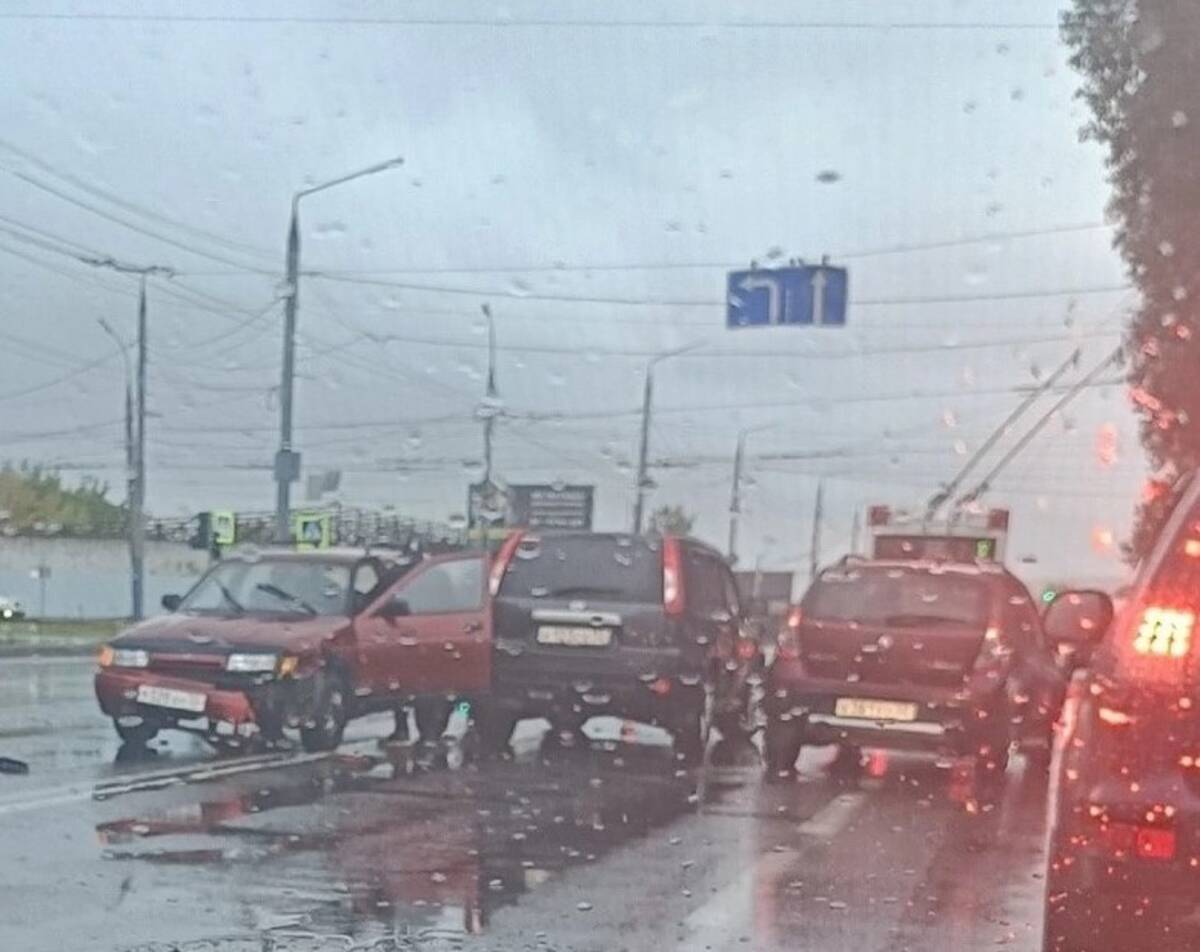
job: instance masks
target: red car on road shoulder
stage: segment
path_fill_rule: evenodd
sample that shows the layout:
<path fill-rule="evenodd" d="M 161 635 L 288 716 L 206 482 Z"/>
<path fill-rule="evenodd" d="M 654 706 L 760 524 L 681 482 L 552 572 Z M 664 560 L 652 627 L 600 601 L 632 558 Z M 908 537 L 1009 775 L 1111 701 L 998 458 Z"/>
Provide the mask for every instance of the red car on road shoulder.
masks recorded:
<path fill-rule="evenodd" d="M 461 552 L 420 560 L 367 550 L 266 550 L 235 555 L 214 565 L 185 596 L 165 596 L 163 603 L 170 613 L 135 625 L 101 648 L 95 688 L 102 712 L 111 717 L 122 740 L 144 743 L 162 729 L 177 728 L 200 734 L 217 746 L 241 747 L 257 736 L 276 742 L 295 729 L 307 751 L 336 747 L 349 718 L 413 703 L 422 737 L 440 736 L 455 697 L 473 698 L 487 690 L 491 676 L 491 630 L 484 556 L 478 552 Z"/>

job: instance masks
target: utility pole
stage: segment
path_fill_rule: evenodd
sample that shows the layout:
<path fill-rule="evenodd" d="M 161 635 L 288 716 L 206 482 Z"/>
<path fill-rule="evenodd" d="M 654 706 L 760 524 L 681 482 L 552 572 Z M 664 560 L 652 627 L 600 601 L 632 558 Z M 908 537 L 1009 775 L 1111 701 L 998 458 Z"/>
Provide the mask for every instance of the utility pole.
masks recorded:
<path fill-rule="evenodd" d="M 1109 354 L 1055 402 L 988 472 L 972 490 L 959 497 L 954 503 L 956 511 L 974 502 L 989 490 L 994 479 L 1036 436 L 1049 422 L 1053 416 L 1069 403 L 1097 378 L 1109 365 L 1119 360 L 1123 349 L 1119 347 Z"/>
<path fill-rule="evenodd" d="M 823 488 L 824 484 L 823 480 L 818 480 L 814 505 L 812 532 L 810 550 L 810 580 L 815 579 L 819 568 L 819 554 L 823 513 Z"/>
<path fill-rule="evenodd" d="M 126 373 L 126 460 L 128 476 L 128 500 L 130 515 L 129 538 L 131 569 L 131 618 L 141 620 L 144 612 L 144 565 L 145 527 L 144 510 L 146 494 L 145 443 L 147 339 L 147 277 L 153 274 L 172 275 L 171 269 L 160 266 L 135 266 L 121 263 L 111 258 L 87 261 L 94 266 L 109 268 L 120 273 L 139 275 L 136 369 L 131 371 L 126 345 L 106 321 L 100 320 L 101 326 L 121 347 Z M 137 397 L 131 401 L 129 394 L 129 381 L 132 376 Z"/>
<path fill-rule="evenodd" d="M 950 500 L 967 476 L 996 443 L 1028 409 L 1039 398 L 1057 382 L 1071 367 L 1076 366 L 1081 352 L 1077 347 L 1068 358 L 1048 377 L 1025 397 L 1018 405 L 988 437 L 958 471 L 955 476 L 929 499 L 924 517 L 926 522 L 932 521 L 943 505 Z"/>
<path fill-rule="evenodd" d="M 274 463 L 274 476 L 276 483 L 275 542 L 286 544 L 291 541 L 290 520 L 290 484 L 299 479 L 301 456 L 293 450 L 293 411 L 295 366 L 295 336 L 297 324 L 300 247 L 298 216 L 300 200 L 307 196 L 359 178 L 399 166 L 404 159 L 397 157 L 293 193 L 285 257 L 285 312 L 280 393 L 280 440 Z"/>
<path fill-rule="evenodd" d="M 489 304 L 485 303 L 480 307 L 487 322 L 488 336 L 488 366 L 484 397 L 476 409 L 476 417 L 482 422 L 483 438 L 484 467 L 475 521 L 480 532 L 481 547 L 487 552 L 489 545 L 488 531 L 490 519 L 485 516 L 485 512 L 492 511 L 494 498 L 498 495 L 493 484 L 493 438 L 495 421 L 502 409 L 496 381 L 496 340 L 494 318 Z"/>
<path fill-rule="evenodd" d="M 147 339 L 146 274 L 144 270 L 140 276 L 137 338 L 136 387 L 135 472 L 136 491 L 131 501 L 131 569 L 132 581 L 131 588 L 133 620 L 140 620 L 144 613 L 144 569 L 145 525 L 144 510 L 146 493 L 145 443 Z"/>
<path fill-rule="evenodd" d="M 635 535 L 641 534 L 644 513 L 645 495 L 651 487 L 648 471 L 649 436 L 653 403 L 654 370 L 657 364 L 671 357 L 676 356 L 703 346 L 704 342 L 696 342 L 656 355 L 647 363 L 644 380 L 638 462 L 636 477 L 636 490 L 632 530 Z"/>
<path fill-rule="evenodd" d="M 741 509 L 741 486 L 746 438 L 752 433 L 768 429 L 771 425 L 742 428 L 738 433 L 734 457 L 731 490 L 728 547 L 728 557 L 731 564 L 736 564 L 737 558 L 736 548 Z"/>

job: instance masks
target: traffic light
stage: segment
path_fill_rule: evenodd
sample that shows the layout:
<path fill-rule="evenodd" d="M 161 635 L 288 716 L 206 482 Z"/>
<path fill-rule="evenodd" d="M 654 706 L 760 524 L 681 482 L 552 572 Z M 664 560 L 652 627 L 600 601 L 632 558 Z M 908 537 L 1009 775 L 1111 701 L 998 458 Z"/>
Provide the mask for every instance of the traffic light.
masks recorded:
<path fill-rule="evenodd" d="M 1044 604 L 1049 604 L 1053 602 L 1057 596 L 1057 591 L 1053 588 L 1045 588 L 1042 592 L 1041 599 Z"/>

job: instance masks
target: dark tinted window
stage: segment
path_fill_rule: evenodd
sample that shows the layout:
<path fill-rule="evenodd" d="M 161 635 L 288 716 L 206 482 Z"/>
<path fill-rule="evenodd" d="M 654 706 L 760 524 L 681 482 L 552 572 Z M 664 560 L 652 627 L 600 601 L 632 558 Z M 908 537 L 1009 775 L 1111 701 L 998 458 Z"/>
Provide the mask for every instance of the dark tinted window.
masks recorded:
<path fill-rule="evenodd" d="M 987 622 L 989 596 L 987 584 L 981 578 L 949 572 L 912 571 L 908 569 L 850 568 L 844 571 L 826 572 L 810 589 L 802 603 L 803 613 L 810 619 L 857 621 L 901 626 L 940 623 L 983 625 Z"/>
<path fill-rule="evenodd" d="M 687 559 L 687 574 L 685 580 L 685 594 L 688 604 L 692 611 L 702 614 L 708 614 L 719 611 L 733 611 L 727 600 L 725 569 L 721 562 L 707 553 L 691 551 Z"/>
<path fill-rule="evenodd" d="M 658 544 L 623 536 L 597 535 L 579 535 L 556 537 L 528 537 L 521 542 L 510 562 L 500 588 L 500 596 L 516 597 L 602 599 L 630 602 L 662 602 L 662 577 L 660 549 Z"/>

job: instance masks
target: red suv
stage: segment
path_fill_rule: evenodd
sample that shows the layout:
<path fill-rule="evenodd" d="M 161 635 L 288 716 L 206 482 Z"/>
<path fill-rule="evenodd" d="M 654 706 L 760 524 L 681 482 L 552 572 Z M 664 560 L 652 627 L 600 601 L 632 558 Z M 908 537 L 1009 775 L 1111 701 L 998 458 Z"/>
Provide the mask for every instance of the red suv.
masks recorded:
<path fill-rule="evenodd" d="M 231 556 L 212 567 L 185 596 L 162 599 L 170 614 L 136 624 L 102 648 L 94 686 L 102 711 L 113 719 L 118 734 L 126 741 L 144 742 L 166 727 L 197 732 L 219 747 L 238 747 L 259 736 L 277 742 L 287 730 L 297 730 L 306 750 L 326 750 L 339 744 L 347 720 L 365 713 L 414 704 L 422 736 L 435 739 L 443 732 L 455 696 L 474 698 L 488 690 L 492 666 L 490 616 L 484 557 L 480 552 L 464 552 L 416 561 L 364 550 L 264 551 Z"/>
<path fill-rule="evenodd" d="M 843 754 L 835 764 L 851 769 L 858 766 L 860 746 L 921 750 L 955 756 L 974 756 L 983 780 L 1003 776 L 1014 741 L 1036 755 L 1048 758 L 1054 721 L 1065 693 L 1067 676 L 1044 637 L 1038 611 L 1024 584 L 998 564 L 847 558 L 820 573 L 789 618 L 767 678 L 765 751 L 769 780 L 790 775 L 802 745 L 840 745 Z"/>

